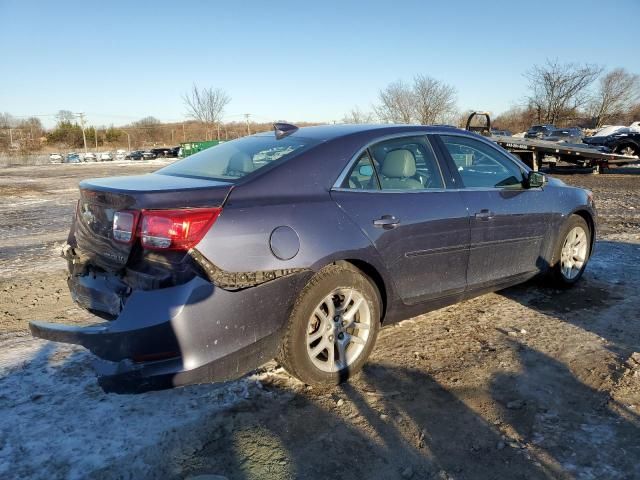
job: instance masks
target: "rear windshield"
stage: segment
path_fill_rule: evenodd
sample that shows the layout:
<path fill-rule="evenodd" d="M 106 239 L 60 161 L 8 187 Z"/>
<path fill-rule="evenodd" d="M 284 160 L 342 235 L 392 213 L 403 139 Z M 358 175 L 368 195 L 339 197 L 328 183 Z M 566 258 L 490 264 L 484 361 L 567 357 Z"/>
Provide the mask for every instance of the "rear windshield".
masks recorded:
<path fill-rule="evenodd" d="M 222 143 L 190 156 L 161 169 L 157 173 L 171 175 L 223 180 L 231 181 L 239 179 L 268 165 L 278 160 L 283 160 L 303 151 L 317 144 L 317 140 L 295 137 L 287 137 L 276 140 L 275 135 L 256 135 Z"/>

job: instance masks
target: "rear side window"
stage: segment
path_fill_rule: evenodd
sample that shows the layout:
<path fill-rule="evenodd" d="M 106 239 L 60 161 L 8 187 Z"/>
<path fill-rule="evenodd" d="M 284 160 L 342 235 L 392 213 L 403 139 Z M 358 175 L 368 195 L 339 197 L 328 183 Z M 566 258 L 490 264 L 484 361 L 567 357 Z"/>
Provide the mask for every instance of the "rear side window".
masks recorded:
<path fill-rule="evenodd" d="M 519 166 L 506 156 L 490 146 L 471 138 L 442 135 L 441 138 L 450 154 L 465 187 L 488 188 L 511 187 L 522 187 L 523 173 Z"/>
<path fill-rule="evenodd" d="M 369 190 L 374 190 L 379 189 L 379 185 L 377 179 L 373 163 L 369 154 L 368 151 L 364 151 L 359 157 L 350 174 L 345 180 L 343 187 L 345 188 Z"/>
<path fill-rule="evenodd" d="M 434 153 L 426 137 L 422 136 L 402 137 L 381 142 L 372 146 L 360 156 L 344 183 L 342 188 L 360 189 L 405 190 L 423 190 L 444 188 L 442 176 Z"/>
<path fill-rule="evenodd" d="M 302 152 L 319 143 L 317 140 L 295 137 L 288 137 L 276 139 L 274 135 L 258 135 L 243 138 L 220 144 L 195 154 L 161 169 L 156 172 L 161 174 L 231 181 L 239 179 L 264 167 L 278 160 L 284 160 Z"/>

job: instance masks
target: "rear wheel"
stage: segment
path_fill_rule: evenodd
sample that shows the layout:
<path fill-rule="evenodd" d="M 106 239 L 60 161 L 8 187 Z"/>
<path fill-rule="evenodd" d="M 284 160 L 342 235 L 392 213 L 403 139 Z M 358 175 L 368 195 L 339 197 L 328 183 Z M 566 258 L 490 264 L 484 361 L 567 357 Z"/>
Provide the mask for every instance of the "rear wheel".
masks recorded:
<path fill-rule="evenodd" d="M 358 372 L 366 361 L 374 346 L 380 324 L 380 301 L 377 289 L 363 273 L 349 264 L 333 264 L 324 268 L 314 276 L 303 290 L 292 311 L 278 359 L 285 369 L 291 374 L 307 384 L 325 386 L 338 384 Z"/>
<path fill-rule="evenodd" d="M 587 264 L 591 251 L 591 232 L 589 227 L 584 219 L 578 215 L 571 215 L 561 231 L 554 255 L 554 262 L 551 273 L 555 284 L 562 287 L 569 287 L 577 283 L 583 274 Z"/>

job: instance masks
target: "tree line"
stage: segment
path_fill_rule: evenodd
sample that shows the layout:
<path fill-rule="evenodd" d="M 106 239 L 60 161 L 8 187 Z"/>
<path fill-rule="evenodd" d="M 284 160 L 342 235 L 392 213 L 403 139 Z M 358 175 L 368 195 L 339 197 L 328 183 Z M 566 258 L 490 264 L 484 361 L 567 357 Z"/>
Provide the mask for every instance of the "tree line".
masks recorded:
<path fill-rule="evenodd" d="M 557 60 L 548 60 L 543 64 L 534 66 L 523 74 L 528 82 L 528 93 L 517 105 L 493 119 L 496 127 L 509 129 L 515 132 L 525 130 L 534 123 L 554 124 L 558 126 L 578 125 L 589 128 L 598 128 L 606 124 L 617 123 L 627 124 L 640 118 L 640 77 L 620 67 L 607 72 L 601 67 L 589 64 L 561 63 Z M 365 123 L 379 121 L 388 123 L 443 124 L 463 126 L 469 111 L 459 112 L 456 103 L 457 91 L 453 86 L 426 75 L 416 75 L 410 83 L 401 79 L 391 83 L 379 91 L 377 103 L 368 110 L 355 107 L 345 114 L 343 121 L 347 123 Z"/>
<path fill-rule="evenodd" d="M 228 140 L 271 128 L 270 124 L 247 121 L 223 122 L 225 110 L 232 99 L 224 89 L 194 86 L 181 97 L 189 121 L 165 124 L 151 115 L 121 127 L 82 125 L 79 115 L 63 109 L 56 114 L 56 126 L 47 132 L 38 117 L 18 119 L 7 113 L 0 113 L 0 150 L 38 150 L 44 145 L 80 149 L 86 143 L 89 149 L 104 147 L 129 147 L 136 148 L 157 145 L 174 145 L 185 141 L 208 140 Z M 640 76 L 619 67 L 605 72 L 601 66 L 588 64 L 562 63 L 557 60 L 548 60 L 543 64 L 534 66 L 523 75 L 527 80 L 527 94 L 513 107 L 493 118 L 493 125 L 498 128 L 519 132 L 536 123 L 547 123 L 562 126 L 576 125 L 595 129 L 610 123 L 627 124 L 640 119 Z M 417 74 L 411 80 L 399 79 L 379 90 L 377 102 L 367 109 L 356 106 L 343 115 L 342 123 L 366 123 L 449 124 L 462 127 L 468 113 L 458 110 L 456 88 L 429 75 Z"/>

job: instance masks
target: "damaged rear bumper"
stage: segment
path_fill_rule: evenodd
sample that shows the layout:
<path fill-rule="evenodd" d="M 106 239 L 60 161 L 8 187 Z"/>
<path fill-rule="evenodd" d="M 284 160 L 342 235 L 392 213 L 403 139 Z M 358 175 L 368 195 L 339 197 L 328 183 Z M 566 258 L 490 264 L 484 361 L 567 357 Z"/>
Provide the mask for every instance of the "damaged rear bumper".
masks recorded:
<path fill-rule="evenodd" d="M 31 321 L 30 330 L 34 336 L 53 341 L 82 345 L 100 358 L 95 365 L 100 384 L 107 392 L 130 393 L 238 378 L 274 357 L 280 342 L 282 331 L 298 292 L 306 281 L 308 275 L 302 272 L 239 291 L 224 290 L 197 276 L 183 285 L 148 291 L 136 290 L 132 291 L 118 316 L 114 320 L 83 327 Z"/>

